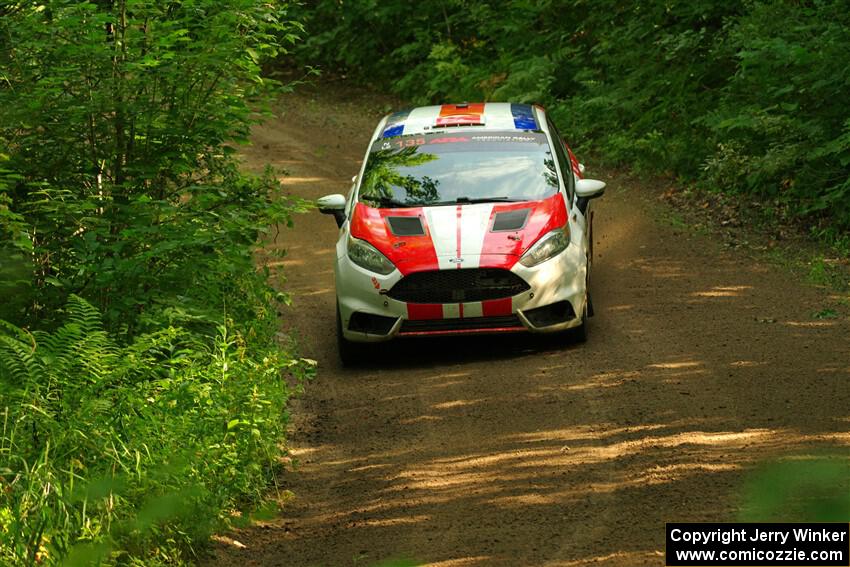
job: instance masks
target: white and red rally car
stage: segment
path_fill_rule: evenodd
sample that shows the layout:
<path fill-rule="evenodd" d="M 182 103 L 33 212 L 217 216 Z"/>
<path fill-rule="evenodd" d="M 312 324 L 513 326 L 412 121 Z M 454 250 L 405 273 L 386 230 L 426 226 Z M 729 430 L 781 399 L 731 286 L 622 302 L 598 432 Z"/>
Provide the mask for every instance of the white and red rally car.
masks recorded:
<path fill-rule="evenodd" d="M 329 195 L 318 200 L 319 211 L 334 215 L 340 228 L 335 263 L 339 349 L 343 364 L 359 360 L 362 349 L 355 343 L 383 341 L 396 337 L 514 332 L 518 331 L 549 332 L 568 330 L 574 340 L 585 340 L 588 314 L 592 314 L 587 285 L 592 253 L 590 200 L 603 194 L 604 182 L 582 178 L 583 169 L 541 107 L 523 104 L 481 103 L 421 107 L 391 114 L 379 122 L 349 196 Z"/>

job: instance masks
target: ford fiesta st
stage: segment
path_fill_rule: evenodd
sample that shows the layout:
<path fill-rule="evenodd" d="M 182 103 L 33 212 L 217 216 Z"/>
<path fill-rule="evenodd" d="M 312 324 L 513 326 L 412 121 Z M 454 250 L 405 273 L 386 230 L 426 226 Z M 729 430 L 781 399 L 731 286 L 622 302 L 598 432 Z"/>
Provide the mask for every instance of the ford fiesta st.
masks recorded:
<path fill-rule="evenodd" d="M 334 215 L 340 228 L 336 249 L 335 268 L 339 353 L 344 364 L 357 361 L 363 349 L 356 343 L 383 341 L 398 337 L 516 332 L 566 332 L 576 341 L 586 340 L 587 317 L 592 313 L 588 291 L 589 270 L 592 259 L 590 200 L 603 194 L 604 182 L 582 178 L 582 168 L 542 107 L 522 104 L 482 103 L 420 107 L 391 114 L 379 122 L 349 196 L 329 195 L 318 200 L 319 211 Z"/>

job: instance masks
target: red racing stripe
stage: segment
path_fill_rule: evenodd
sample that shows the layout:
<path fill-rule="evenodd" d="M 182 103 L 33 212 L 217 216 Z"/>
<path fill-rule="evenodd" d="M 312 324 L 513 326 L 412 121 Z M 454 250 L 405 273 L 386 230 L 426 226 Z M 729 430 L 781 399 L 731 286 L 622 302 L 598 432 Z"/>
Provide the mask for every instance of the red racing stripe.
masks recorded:
<path fill-rule="evenodd" d="M 582 179 L 583 177 L 582 173 L 579 167 L 579 161 L 573 153 L 571 149 L 565 143 L 569 156 L 571 163 L 572 169 L 574 173 L 578 179 Z"/>
<path fill-rule="evenodd" d="M 495 316 L 510 315 L 512 312 L 512 298 L 503 298 L 505 299 L 487 300 L 482 302 L 482 311 L 484 317 Z"/>
<path fill-rule="evenodd" d="M 442 304 L 421 304 L 407 303 L 408 319 L 411 320 L 422 320 L 443 319 L 443 308 Z"/>

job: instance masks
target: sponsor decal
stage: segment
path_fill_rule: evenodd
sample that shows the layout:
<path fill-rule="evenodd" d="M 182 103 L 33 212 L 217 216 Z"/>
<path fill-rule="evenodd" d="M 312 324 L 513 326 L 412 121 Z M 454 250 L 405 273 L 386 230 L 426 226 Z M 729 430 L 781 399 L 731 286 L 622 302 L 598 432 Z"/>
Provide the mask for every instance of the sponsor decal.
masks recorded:
<path fill-rule="evenodd" d="M 384 128 L 382 135 L 383 138 L 387 138 L 402 135 L 404 128 L 404 122 L 410 113 L 410 110 L 402 110 L 394 113 L 390 115 Z"/>
<path fill-rule="evenodd" d="M 370 152 L 397 150 L 402 150 L 406 148 L 452 144 L 477 143 L 527 143 L 543 145 L 548 143 L 544 134 L 540 133 L 522 134 L 513 134 L 509 132 L 466 136 L 438 136 L 433 133 L 429 134 L 420 134 L 404 136 L 400 135 L 393 140 L 378 140 L 372 145 Z M 578 168 L 578 162 L 575 160 L 574 167 Z"/>
<path fill-rule="evenodd" d="M 457 125 L 480 124 L 484 124 L 484 103 L 475 103 L 471 104 L 453 105 L 448 104 L 441 107 L 440 113 L 435 123 L 435 126 L 452 126 Z"/>
<path fill-rule="evenodd" d="M 539 140 L 533 136 L 511 135 L 479 135 L 475 136 L 472 136 L 471 140 L 478 142 L 535 142 Z"/>
<path fill-rule="evenodd" d="M 523 104 L 511 104 L 511 113 L 513 117 L 515 127 L 519 129 L 532 130 L 537 130 L 539 128 L 535 119 L 531 105 Z"/>

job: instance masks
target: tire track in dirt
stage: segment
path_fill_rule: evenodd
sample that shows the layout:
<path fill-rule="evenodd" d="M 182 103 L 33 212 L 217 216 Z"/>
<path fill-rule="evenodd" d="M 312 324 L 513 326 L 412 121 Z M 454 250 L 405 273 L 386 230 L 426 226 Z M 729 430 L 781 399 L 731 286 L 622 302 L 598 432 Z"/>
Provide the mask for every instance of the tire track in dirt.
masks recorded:
<path fill-rule="evenodd" d="M 687 234 L 658 222 L 655 195 L 608 177 L 610 187 L 595 213 L 596 257 L 592 284 L 597 316 L 592 319 L 588 344 L 568 347 L 549 337 L 520 336 L 389 343 L 370 368 L 341 370 L 335 354 L 332 257 L 336 231 L 332 218 L 313 213 L 297 217 L 295 229 L 284 231 L 276 244 L 289 252 L 275 267 L 283 269 L 295 304 L 284 313 L 285 327 L 299 338 L 303 354 L 320 361 L 318 377 L 294 404 L 289 446 L 298 466 L 282 475 L 281 485 L 295 493 L 278 518 L 232 534 L 245 548 L 219 544 L 210 566 L 369 565 L 394 557 L 443 567 L 474 565 L 662 565 L 665 521 L 721 521 L 734 519 L 747 471 L 762 459 L 850 445 L 850 325 L 846 319 L 815 321 L 810 315 L 823 306 L 827 292 L 793 282 L 784 272 L 723 250 L 709 238 Z M 268 163 L 291 170 L 284 189 L 309 199 L 347 190 L 384 104 L 365 94 L 324 87 L 284 98 L 279 118 L 255 129 L 253 146 L 244 152 L 248 168 Z"/>

